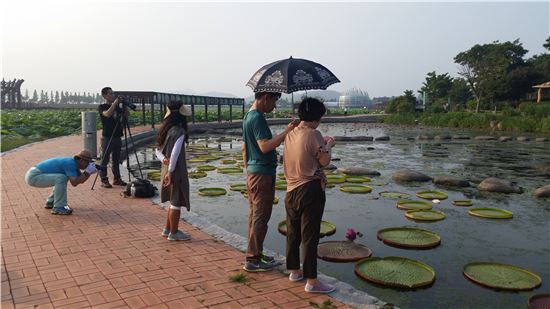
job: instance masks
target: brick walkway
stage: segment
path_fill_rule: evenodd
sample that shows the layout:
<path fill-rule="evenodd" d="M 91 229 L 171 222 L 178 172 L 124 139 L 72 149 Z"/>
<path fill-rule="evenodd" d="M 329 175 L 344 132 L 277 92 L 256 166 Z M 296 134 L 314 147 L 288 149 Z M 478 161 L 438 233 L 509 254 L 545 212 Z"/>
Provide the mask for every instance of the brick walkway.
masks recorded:
<path fill-rule="evenodd" d="M 22 148 L 1 157 L 2 273 L 1 308 L 267 308 L 311 308 L 310 301 L 320 304 L 329 299 L 340 309 L 347 306 L 325 295 L 314 295 L 303 292 L 303 283 L 290 283 L 286 276 L 277 271 L 257 274 L 247 274 L 248 281 L 244 283 L 233 283 L 228 278 L 241 272 L 244 254 L 182 221 L 179 228 L 192 235 L 191 242 L 169 242 L 159 235 L 167 217 L 164 210 L 145 199 L 122 198 L 119 194 L 122 189 L 102 189 L 97 181 L 94 191 L 90 190 L 93 178 L 76 187 L 69 186 L 68 195 L 69 205 L 75 210 L 72 216 L 53 216 L 43 206 L 51 189 L 32 188 L 24 183 L 24 175 L 29 168 L 42 160 L 56 156 L 71 156 L 82 148 L 82 137 L 74 135 L 50 140 Z M 149 129 L 142 127 L 133 129 L 135 133 Z"/>

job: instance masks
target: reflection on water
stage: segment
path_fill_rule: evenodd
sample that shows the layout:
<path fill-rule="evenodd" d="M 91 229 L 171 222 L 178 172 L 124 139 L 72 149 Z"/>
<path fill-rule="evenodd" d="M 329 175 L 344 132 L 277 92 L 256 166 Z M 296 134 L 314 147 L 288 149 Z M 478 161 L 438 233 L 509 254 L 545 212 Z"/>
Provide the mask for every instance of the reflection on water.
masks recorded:
<path fill-rule="evenodd" d="M 436 270 L 436 282 L 429 288 L 407 291 L 386 288 L 363 281 L 354 275 L 352 263 L 331 263 L 319 260 L 319 270 L 327 275 L 335 277 L 385 301 L 406 308 L 525 308 L 528 297 L 538 293 L 548 293 L 550 289 L 550 201 L 533 198 L 532 191 L 536 188 L 550 183 L 550 175 L 533 168 L 538 164 L 550 164 L 550 143 L 459 140 L 437 140 L 417 141 L 410 139 L 420 135 L 455 135 L 453 131 L 419 130 L 361 124 L 322 124 L 320 130 L 329 135 L 366 135 L 375 136 L 388 135 L 392 139 L 388 142 L 339 142 L 333 151 L 333 156 L 342 160 L 332 162 L 337 166 L 357 166 L 377 169 L 382 175 L 373 178 L 373 182 L 387 182 L 384 186 L 375 185 L 371 194 L 353 195 L 338 191 L 338 186 L 327 190 L 327 203 L 323 219 L 337 224 L 336 234 L 321 240 L 344 240 L 346 229 L 352 227 L 365 235 L 357 241 L 368 246 L 376 257 L 399 256 L 420 260 Z M 197 194 L 197 188 L 208 186 L 229 188 L 229 184 L 246 182 L 244 174 L 230 175 L 209 171 L 207 178 L 191 179 L 192 210 L 231 232 L 246 236 L 248 207 L 246 199 L 238 192 L 230 191 L 223 197 L 204 197 Z M 473 261 L 489 261 L 513 264 L 537 272 L 543 279 L 543 285 L 534 291 L 520 292 L 504 292 L 485 288 L 467 281 L 462 274 L 462 266 Z M 413 195 L 421 189 L 439 189 L 449 194 L 448 199 L 434 205 L 433 209 L 443 211 L 447 216 L 445 220 L 432 223 L 418 223 L 406 219 L 402 210 L 395 207 L 395 200 L 378 196 L 380 191 L 398 191 Z M 398 226 L 412 226 L 428 229 L 441 235 L 442 241 L 440 246 L 430 250 L 409 250 L 390 247 L 377 240 L 376 233 L 379 229 Z M 453 175 L 473 182 L 475 187 L 462 189 L 439 188 L 430 183 L 402 185 L 391 181 L 392 172 L 404 168 L 416 170 L 432 176 L 440 174 Z M 477 207 L 498 207 L 514 212 L 513 220 L 489 220 L 468 215 L 468 207 L 453 207 L 451 200 L 470 198 Z M 505 195 L 477 192 L 475 184 L 487 177 L 497 177 L 514 181 L 525 189 L 525 193 Z M 284 219 L 284 191 L 276 191 L 281 203 L 275 205 L 265 246 L 284 255 L 286 238 L 277 232 L 276 224 Z M 145 169 L 158 169 L 159 165 L 150 148 L 140 150 Z M 208 144 L 234 154 L 240 153 L 240 142 Z M 274 127 L 273 132 L 280 132 L 283 127 Z M 460 135 L 471 135 L 474 133 L 461 131 Z M 207 164 L 222 165 L 218 160 Z"/>

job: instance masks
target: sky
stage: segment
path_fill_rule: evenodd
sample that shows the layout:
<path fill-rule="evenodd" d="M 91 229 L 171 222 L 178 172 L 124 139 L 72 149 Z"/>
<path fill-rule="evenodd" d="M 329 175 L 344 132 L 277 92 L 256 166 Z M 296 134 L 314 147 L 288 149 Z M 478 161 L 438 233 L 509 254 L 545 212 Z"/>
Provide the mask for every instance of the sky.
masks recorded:
<path fill-rule="evenodd" d="M 478 44 L 519 40 L 528 51 L 527 57 L 546 52 L 542 45 L 550 35 L 550 1 L 526 2 L 469 1 L 465 2 L 331 2 L 297 1 L 253 2 L 110 1 L 49 1 L 4 0 L 0 6 L 1 44 L 1 76 L 6 79 L 26 79 L 21 89 L 98 93 L 103 86 L 111 86 L 114 90 L 176 92 L 191 94 L 218 92 L 244 97 L 252 96 L 252 90 L 245 85 L 255 71 L 265 64 L 291 56 L 308 59 L 323 64 L 342 81 L 327 88 L 343 92 L 358 87 L 373 97 L 401 95 L 406 88 L 416 91 L 421 88 L 428 72 L 457 76 L 458 66 L 452 58 Z"/>

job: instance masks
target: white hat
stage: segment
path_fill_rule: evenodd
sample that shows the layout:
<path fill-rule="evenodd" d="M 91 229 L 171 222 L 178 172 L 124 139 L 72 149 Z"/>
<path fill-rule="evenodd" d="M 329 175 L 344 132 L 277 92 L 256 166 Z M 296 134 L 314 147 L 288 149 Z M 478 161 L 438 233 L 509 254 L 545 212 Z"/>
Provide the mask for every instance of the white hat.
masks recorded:
<path fill-rule="evenodd" d="M 186 105 L 182 105 L 179 109 L 179 113 L 184 116 L 191 116 L 192 114 L 191 108 L 190 107 Z M 167 111 L 164 117 L 165 120 L 171 113 L 171 109 L 167 109 Z"/>

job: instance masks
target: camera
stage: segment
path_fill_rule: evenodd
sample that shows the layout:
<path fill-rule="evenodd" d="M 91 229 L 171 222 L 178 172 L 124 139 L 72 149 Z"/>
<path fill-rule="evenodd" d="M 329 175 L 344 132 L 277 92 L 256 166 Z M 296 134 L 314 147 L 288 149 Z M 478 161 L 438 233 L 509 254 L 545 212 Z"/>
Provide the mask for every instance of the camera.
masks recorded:
<path fill-rule="evenodd" d="M 137 108 L 137 104 L 136 106 L 134 103 L 129 102 L 128 98 L 123 96 L 119 96 L 118 99 L 119 102 L 123 104 L 123 106 L 125 106 L 133 110 L 134 112 Z"/>
<path fill-rule="evenodd" d="M 106 165 L 102 165 L 96 164 L 94 163 L 97 170 L 102 171 L 107 171 L 107 167 Z"/>

